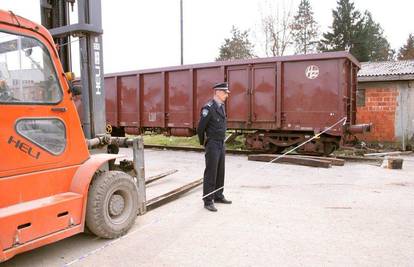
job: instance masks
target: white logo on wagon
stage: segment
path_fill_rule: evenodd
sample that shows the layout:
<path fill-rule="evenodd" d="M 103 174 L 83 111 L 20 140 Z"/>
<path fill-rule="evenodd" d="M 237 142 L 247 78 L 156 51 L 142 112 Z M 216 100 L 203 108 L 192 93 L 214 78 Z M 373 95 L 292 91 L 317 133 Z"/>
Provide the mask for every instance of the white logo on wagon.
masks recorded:
<path fill-rule="evenodd" d="M 318 77 L 319 75 L 319 70 L 318 66 L 314 65 L 309 65 L 306 69 L 305 74 L 308 79 L 314 79 Z"/>

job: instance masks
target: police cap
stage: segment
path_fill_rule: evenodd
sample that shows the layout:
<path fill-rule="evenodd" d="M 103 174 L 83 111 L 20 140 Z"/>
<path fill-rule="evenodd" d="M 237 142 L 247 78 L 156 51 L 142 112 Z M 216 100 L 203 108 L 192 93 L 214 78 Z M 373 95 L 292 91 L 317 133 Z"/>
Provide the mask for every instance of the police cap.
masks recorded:
<path fill-rule="evenodd" d="M 228 83 L 226 82 L 221 82 L 223 83 L 218 83 L 213 86 L 213 89 L 216 90 L 221 90 L 225 91 L 229 93 L 230 91 L 228 85 Z"/>

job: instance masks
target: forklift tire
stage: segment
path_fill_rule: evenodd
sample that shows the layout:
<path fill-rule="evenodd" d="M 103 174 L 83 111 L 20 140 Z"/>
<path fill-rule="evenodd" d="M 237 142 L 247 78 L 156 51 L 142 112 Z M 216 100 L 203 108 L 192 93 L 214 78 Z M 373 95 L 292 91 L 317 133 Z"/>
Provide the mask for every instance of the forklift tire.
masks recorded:
<path fill-rule="evenodd" d="M 89 188 L 86 215 L 86 225 L 90 231 L 98 237 L 111 239 L 119 237 L 125 234 L 133 225 L 137 216 L 138 206 L 138 191 L 135 183 L 132 177 L 124 172 L 116 171 L 105 171 L 96 173 Z"/>

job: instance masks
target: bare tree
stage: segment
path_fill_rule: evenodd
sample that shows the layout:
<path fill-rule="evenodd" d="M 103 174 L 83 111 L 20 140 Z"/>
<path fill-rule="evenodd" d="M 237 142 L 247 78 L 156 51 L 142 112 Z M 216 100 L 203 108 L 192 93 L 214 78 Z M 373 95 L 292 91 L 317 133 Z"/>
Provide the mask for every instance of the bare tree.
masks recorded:
<path fill-rule="evenodd" d="M 276 7 L 273 7 L 268 4 L 268 8 L 266 8 L 266 13 L 261 10 L 262 16 L 261 21 L 262 31 L 264 35 L 264 46 L 266 56 L 279 56 L 283 55 L 286 51 L 292 44 L 292 36 L 290 27 L 292 18 L 292 13 L 291 8 L 287 8 L 285 2 L 277 2 Z"/>

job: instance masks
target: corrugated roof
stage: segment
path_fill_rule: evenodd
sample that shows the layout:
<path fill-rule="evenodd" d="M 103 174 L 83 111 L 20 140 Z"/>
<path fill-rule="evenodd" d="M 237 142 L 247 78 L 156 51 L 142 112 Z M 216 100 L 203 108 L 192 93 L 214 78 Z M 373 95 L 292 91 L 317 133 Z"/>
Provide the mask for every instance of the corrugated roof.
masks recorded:
<path fill-rule="evenodd" d="M 401 61 L 394 61 L 372 62 L 362 62 L 360 71 L 358 73 L 358 77 L 360 81 L 365 80 L 402 80 L 413 79 L 414 75 L 414 60 L 403 60 Z"/>

